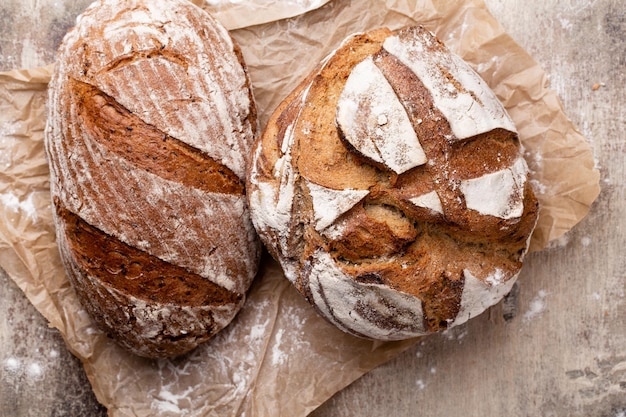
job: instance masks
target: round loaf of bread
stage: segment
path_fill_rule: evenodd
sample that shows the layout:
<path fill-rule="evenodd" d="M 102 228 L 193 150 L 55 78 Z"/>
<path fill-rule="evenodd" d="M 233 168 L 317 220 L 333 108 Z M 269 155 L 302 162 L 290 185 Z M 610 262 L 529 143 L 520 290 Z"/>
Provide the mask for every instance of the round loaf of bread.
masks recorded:
<path fill-rule="evenodd" d="M 64 38 L 49 89 L 49 108 L 45 144 L 51 170 L 51 190 L 60 252 L 73 287 L 86 310 L 111 337 L 136 354 L 147 357 L 168 357 L 186 353 L 225 327 L 239 311 L 258 268 L 261 246 L 250 219 L 245 193 L 245 171 L 256 128 L 256 112 L 247 71 L 239 49 L 227 32 L 213 17 L 186 0 L 102 0 L 91 5 Z"/>
<path fill-rule="evenodd" d="M 253 222 L 270 253 L 281 263 L 286 276 L 319 313 L 342 330 L 360 337 L 382 340 L 399 340 L 447 329 L 480 314 L 507 294 L 518 276 L 537 219 L 538 205 L 528 179 L 528 172 L 514 124 L 487 84 L 463 61 L 452 53 L 432 34 L 421 27 L 412 27 L 393 32 L 385 28 L 350 36 L 315 69 L 277 108 L 254 148 L 246 185 Z"/>

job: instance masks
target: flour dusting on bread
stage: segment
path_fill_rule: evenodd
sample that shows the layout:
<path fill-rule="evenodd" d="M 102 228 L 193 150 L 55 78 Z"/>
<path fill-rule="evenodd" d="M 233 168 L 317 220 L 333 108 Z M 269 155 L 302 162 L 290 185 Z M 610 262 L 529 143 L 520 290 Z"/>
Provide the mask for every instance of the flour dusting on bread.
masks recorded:
<path fill-rule="evenodd" d="M 515 127 L 493 92 L 468 65 L 448 51 L 430 32 L 418 26 L 393 32 L 384 28 L 347 37 L 277 108 L 255 146 L 247 182 L 252 220 L 271 254 L 281 263 L 286 276 L 321 315 L 344 331 L 360 337 L 387 340 L 397 340 L 442 331 L 475 317 L 504 297 L 518 277 L 539 210 L 530 182 Z"/>
<path fill-rule="evenodd" d="M 460 58 L 447 50 L 442 43 L 426 31 L 408 29 L 398 35 L 389 37 L 383 44 L 383 48 L 398 58 L 416 74 L 432 95 L 434 104 L 445 116 L 457 140 L 465 139 L 498 128 L 516 131 L 514 124 L 493 92 L 481 78 Z"/>
<path fill-rule="evenodd" d="M 251 221 L 245 191 L 245 172 L 256 131 L 256 111 L 247 71 L 240 50 L 227 31 L 212 16 L 185 0 L 105 0 L 92 3 L 63 40 L 50 86 L 46 149 L 49 159 L 57 236 L 66 269 L 79 298 L 96 322 L 122 345 L 141 356 L 160 357 L 182 355 L 213 336 L 231 321 L 245 302 L 245 295 L 257 271 L 260 255 L 260 242 Z"/>

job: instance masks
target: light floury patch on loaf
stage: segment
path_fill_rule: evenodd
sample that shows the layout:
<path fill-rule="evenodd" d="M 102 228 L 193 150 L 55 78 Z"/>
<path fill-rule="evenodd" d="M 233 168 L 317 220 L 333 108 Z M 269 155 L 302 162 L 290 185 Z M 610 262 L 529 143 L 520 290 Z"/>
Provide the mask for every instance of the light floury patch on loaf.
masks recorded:
<path fill-rule="evenodd" d="M 341 219 L 336 222 L 328 227 L 320 231 L 320 234 L 329 239 L 332 240 L 340 239 L 344 234 L 346 230 L 347 223 L 347 219 Z"/>
<path fill-rule="evenodd" d="M 126 302 L 128 306 L 128 318 L 130 323 L 131 316 L 136 321 L 134 325 L 138 328 L 137 333 L 148 339 L 154 339 L 160 336 L 172 337 L 183 336 L 190 333 L 207 334 L 207 323 L 219 328 L 225 327 L 232 319 L 238 310 L 238 306 L 234 304 L 195 307 L 166 304 L 150 303 L 132 296 L 122 295 L 116 290 L 112 288 L 107 288 L 112 294 L 118 293 L 121 302 Z M 209 313 L 213 320 L 209 323 L 199 318 L 196 310 L 203 310 Z"/>
<path fill-rule="evenodd" d="M 292 216 L 292 210 L 295 194 L 295 184 L 296 174 L 292 165 L 290 148 L 287 148 L 287 152 L 278 159 L 273 169 L 273 173 L 279 184 L 267 182 L 259 178 L 256 172 L 251 173 L 250 181 L 253 186 L 249 191 L 249 201 L 250 211 L 254 225 L 261 235 L 273 235 L 276 239 L 275 244 L 282 253 L 286 254 L 290 252 L 288 241 L 288 231 Z M 253 165 L 258 160 L 263 150 L 259 145 L 253 154 Z M 291 131 L 292 126 L 289 127 L 285 137 L 292 138 Z"/>
<path fill-rule="evenodd" d="M 337 107 L 337 123 L 343 136 L 357 151 L 374 161 L 385 165 L 396 173 L 400 174 L 425 163 L 427 159 L 413 127 L 405 110 L 393 89 L 382 73 L 375 64 L 372 57 L 368 57 L 353 68 L 342 91 Z"/>
<path fill-rule="evenodd" d="M 309 181 L 305 180 L 306 185 L 312 198 L 315 229 L 320 231 L 331 225 L 338 217 L 348 211 L 369 194 L 369 190 L 359 190 L 353 189 L 335 190 L 324 187 Z"/>
<path fill-rule="evenodd" d="M 203 342 L 217 329 L 223 328 L 230 323 L 240 308 L 239 304 L 192 306 L 156 303 L 152 301 L 148 302 L 120 292 L 113 288 L 94 281 L 94 287 L 105 294 L 100 295 L 116 301 L 116 305 L 125 306 L 121 311 L 126 320 L 111 320 L 112 315 L 104 315 L 105 324 L 120 334 L 127 334 L 141 343 L 126 346 L 132 350 L 140 350 L 142 345 L 160 344 L 170 339 L 174 340 L 184 337 L 190 338 L 185 342 L 193 345 L 194 339 L 198 342 Z M 149 355 L 151 351 L 147 351 L 139 354 Z"/>
<path fill-rule="evenodd" d="M 498 217 L 506 220 L 520 217 L 523 213 L 524 209 L 524 189 L 527 178 L 528 169 L 525 160 L 520 157 L 509 168 L 491 173 L 475 178 L 462 181 L 460 185 L 460 190 L 464 195 L 467 207 L 469 209 L 475 210 L 484 215 L 489 215 Z"/>
<path fill-rule="evenodd" d="M 89 43 L 82 50 L 89 65 L 85 74 L 79 58 L 63 70 L 76 79 L 94 85 L 144 121 L 165 133 L 205 152 L 228 167 L 242 179 L 245 175 L 246 155 L 254 135 L 248 118 L 251 104 L 245 71 L 235 55 L 233 43 L 227 31 L 210 16 L 188 2 L 172 1 L 150 1 L 134 0 L 126 3 L 127 10 L 120 14 L 116 2 L 103 3 L 91 8 L 80 17 L 78 28 L 66 36 L 64 55 L 74 54 L 82 39 L 89 38 Z M 207 137 L 221 138 L 215 141 L 206 141 Z M 187 9 L 189 13 L 180 13 L 181 8 Z"/>
<path fill-rule="evenodd" d="M 296 190 L 296 181 L 299 176 L 292 162 L 292 149 L 295 139 L 295 129 L 310 89 L 310 83 L 302 92 L 299 100 L 302 105 L 296 116 L 286 128 L 282 141 L 279 145 L 281 156 L 276 160 L 271 173 L 273 180 L 267 181 L 261 177 L 256 169 L 252 169 L 249 176 L 249 181 L 252 187 L 248 189 L 250 210 L 255 228 L 262 234 L 275 236 L 280 251 L 287 256 L 293 252 L 288 243 L 289 226 L 293 215 L 292 211 Z M 256 167 L 264 149 L 260 140 L 252 156 L 252 167 Z"/>
<path fill-rule="evenodd" d="M 444 213 L 441 201 L 436 191 L 432 191 L 423 195 L 416 197 L 408 199 L 411 203 L 419 207 L 427 208 L 431 210 L 440 214 Z"/>
<path fill-rule="evenodd" d="M 339 328 L 355 335 L 384 340 L 401 340 L 426 333 L 421 301 L 415 297 L 395 290 L 384 285 L 360 283 L 349 275 L 342 271 L 329 254 L 320 249 L 315 252 L 307 262 L 305 269 L 309 271 L 307 275 L 308 287 L 313 298 L 313 302 L 322 314 Z"/>
<path fill-rule="evenodd" d="M 295 191 L 295 173 L 291 158 L 291 143 L 293 139 L 293 124 L 287 127 L 283 143 L 283 154 L 275 163 L 272 174 L 278 181 L 278 185 L 261 180 L 256 172 L 251 173 L 250 182 L 257 187 L 251 193 L 250 202 L 251 208 L 255 213 L 255 225 L 260 231 L 277 230 L 281 234 L 286 233 L 290 221 Z M 260 158 L 263 148 L 258 145 L 253 157 L 253 164 Z"/>
<path fill-rule="evenodd" d="M 457 141 L 500 128 L 516 133 L 514 124 L 493 92 L 474 70 L 459 57 L 451 53 L 427 30 L 415 27 L 385 39 L 383 47 L 386 51 L 393 55 L 414 72 L 431 94 L 434 104 L 445 116 Z"/>
<path fill-rule="evenodd" d="M 492 306 L 498 303 L 504 296 L 510 292 L 519 274 L 519 273 L 512 276 L 506 276 L 502 270 L 497 269 L 489 276 L 485 280 L 481 280 L 473 275 L 469 269 L 464 269 L 463 273 L 464 277 L 464 286 L 460 305 L 460 309 L 455 320 L 450 323 L 448 328 L 462 324 L 470 319 L 479 315 Z"/>

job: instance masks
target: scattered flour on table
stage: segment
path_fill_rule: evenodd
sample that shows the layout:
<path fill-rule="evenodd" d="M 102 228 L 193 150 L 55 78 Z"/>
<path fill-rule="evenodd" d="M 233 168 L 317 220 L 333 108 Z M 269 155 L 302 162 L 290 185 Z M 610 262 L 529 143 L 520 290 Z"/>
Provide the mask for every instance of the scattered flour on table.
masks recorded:
<path fill-rule="evenodd" d="M 42 376 L 43 374 L 43 369 L 42 367 L 39 363 L 35 362 L 31 362 L 27 367 L 26 371 L 28 376 L 34 379 L 36 379 Z"/>
<path fill-rule="evenodd" d="M 553 249 L 562 248 L 566 247 L 569 243 L 570 239 L 570 237 L 568 233 L 566 233 L 561 236 L 560 237 L 549 242 L 547 246 L 547 249 Z"/>
<path fill-rule="evenodd" d="M 462 340 L 468 335 L 468 330 L 467 326 L 459 325 L 461 326 L 456 326 L 449 328 L 445 330 L 440 334 L 445 337 L 448 341 L 457 341 L 462 344 Z"/>
<path fill-rule="evenodd" d="M 252 326 L 248 335 L 249 341 L 247 342 L 256 342 L 260 341 L 263 337 L 266 331 L 267 327 L 270 322 L 270 320 L 268 319 L 263 323 L 256 324 Z"/>
<path fill-rule="evenodd" d="M 310 342 L 306 341 L 304 336 L 307 319 L 298 308 L 290 306 L 281 312 L 281 316 L 285 321 L 276 332 L 274 336 L 273 341 L 270 345 L 271 349 L 271 361 L 272 365 L 277 366 L 283 365 L 288 361 L 289 357 L 297 357 L 311 351 L 310 346 Z"/>
<path fill-rule="evenodd" d="M 10 152 L 6 149 L 4 149 L 3 144 L 2 142 L 6 139 L 1 136 L 0 137 L 0 169 L 1 169 L 5 170 L 10 168 L 12 164 Z"/>
<path fill-rule="evenodd" d="M 2 203 L 2 206 L 15 212 L 20 211 L 24 213 L 33 220 L 37 219 L 36 218 L 36 208 L 33 199 L 34 193 L 29 194 L 25 199 L 21 199 L 10 191 L 0 195 L 0 203 Z"/>
<path fill-rule="evenodd" d="M 285 363 L 288 357 L 287 353 L 282 351 L 280 348 L 282 341 L 282 337 L 284 333 L 284 329 L 279 329 L 276 334 L 275 339 L 275 345 L 272 350 L 272 365 L 276 366 L 277 365 L 281 365 Z"/>
<path fill-rule="evenodd" d="M 21 367 L 21 362 L 18 358 L 10 357 L 4 360 L 4 369 L 9 372 L 14 373 L 16 373 Z"/>
<path fill-rule="evenodd" d="M 562 29 L 567 30 L 571 30 L 574 26 L 572 22 L 566 18 L 558 17 L 558 19 Z"/>
<path fill-rule="evenodd" d="M 0 124 L 0 168 L 4 169 L 8 169 L 12 164 L 12 150 L 15 146 L 17 141 L 14 136 L 18 129 L 16 122 L 11 122 L 5 121 Z"/>
<path fill-rule="evenodd" d="M 545 311 L 546 307 L 546 300 L 547 292 L 544 290 L 539 290 L 537 294 L 531 301 L 528 310 L 524 314 L 524 320 L 529 321 L 535 318 L 540 315 Z"/>
<path fill-rule="evenodd" d="M 530 182 L 532 184 L 534 192 L 541 195 L 546 194 L 546 193 L 548 189 L 545 185 L 538 180 L 534 179 L 531 179 Z"/>
<path fill-rule="evenodd" d="M 38 362 L 30 360 L 26 361 L 21 358 L 15 357 L 7 357 L 2 364 L 2 370 L 6 373 L 0 380 L 4 380 L 8 379 L 15 380 L 25 378 L 24 381 L 30 383 L 39 380 L 44 376 L 45 370 L 45 366 Z"/>
<path fill-rule="evenodd" d="M 168 389 L 168 385 L 161 388 L 161 389 L 157 397 L 154 402 L 160 412 L 165 412 L 182 413 L 182 409 L 179 405 L 179 401 L 185 401 L 187 404 L 189 401 L 189 396 L 193 391 L 194 387 L 190 387 L 186 389 L 183 393 L 179 394 L 174 394 Z"/>
<path fill-rule="evenodd" d="M 428 376 L 416 379 L 416 386 L 418 390 L 423 390 L 427 387 L 428 383 L 427 382 Z M 436 368 L 434 367 L 430 367 L 428 375 L 435 375 L 436 373 Z"/>

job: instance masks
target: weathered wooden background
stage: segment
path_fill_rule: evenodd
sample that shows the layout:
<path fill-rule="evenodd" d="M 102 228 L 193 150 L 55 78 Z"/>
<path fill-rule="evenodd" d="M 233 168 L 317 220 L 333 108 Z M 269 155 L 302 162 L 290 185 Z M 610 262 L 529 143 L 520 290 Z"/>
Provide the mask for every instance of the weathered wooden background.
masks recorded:
<path fill-rule="evenodd" d="M 384 416 L 389 417 L 432 416 L 556 416 L 625 417 L 626 413 L 626 179 L 626 2 L 622 0 L 486 0 L 488 7 L 512 37 L 544 67 L 569 116 L 590 141 L 601 176 L 602 191 L 590 214 L 575 228 L 544 251 L 530 255 L 518 284 L 507 305 L 499 304 L 484 315 L 442 335 L 427 338 L 388 363 L 367 374 L 314 411 L 312 417 Z M 44 320 L 10 279 L 0 270 L 0 416 L 104 416 L 107 412 L 97 404 L 79 362 L 67 351 L 61 338 Z M 44 1 L 2 0 L 0 7 L 0 70 L 39 66 L 52 62 L 57 44 L 73 20 L 91 1 L 52 0 Z"/>

